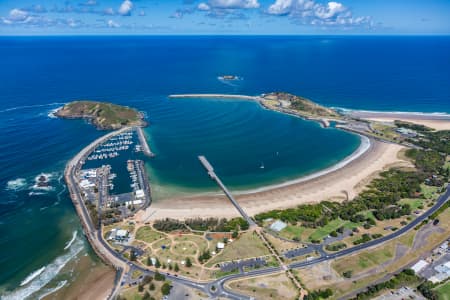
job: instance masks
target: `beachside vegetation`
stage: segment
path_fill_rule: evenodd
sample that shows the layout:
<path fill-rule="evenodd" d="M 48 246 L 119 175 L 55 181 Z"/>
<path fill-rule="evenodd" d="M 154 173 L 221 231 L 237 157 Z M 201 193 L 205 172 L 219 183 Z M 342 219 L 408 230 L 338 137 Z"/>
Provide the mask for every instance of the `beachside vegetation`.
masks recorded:
<path fill-rule="evenodd" d="M 154 228 L 161 231 L 168 232 L 179 230 L 189 230 L 200 231 L 223 232 L 232 232 L 242 230 L 247 230 L 249 226 L 248 222 L 243 219 L 244 218 L 237 218 L 230 219 L 220 218 L 205 218 L 207 219 L 197 218 L 187 219 L 183 221 L 168 218 L 160 220 L 156 220 L 153 225 Z"/>

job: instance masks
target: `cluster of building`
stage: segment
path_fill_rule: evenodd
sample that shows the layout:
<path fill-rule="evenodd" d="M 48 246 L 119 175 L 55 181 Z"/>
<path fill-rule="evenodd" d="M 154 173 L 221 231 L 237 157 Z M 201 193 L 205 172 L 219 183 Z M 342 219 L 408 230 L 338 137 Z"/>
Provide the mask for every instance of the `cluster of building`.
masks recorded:
<path fill-rule="evenodd" d="M 449 241 L 446 241 L 440 245 L 440 246 L 433 250 L 432 254 L 428 257 L 419 261 L 411 267 L 418 275 L 434 283 L 442 282 L 450 278 L 450 256 Z"/>

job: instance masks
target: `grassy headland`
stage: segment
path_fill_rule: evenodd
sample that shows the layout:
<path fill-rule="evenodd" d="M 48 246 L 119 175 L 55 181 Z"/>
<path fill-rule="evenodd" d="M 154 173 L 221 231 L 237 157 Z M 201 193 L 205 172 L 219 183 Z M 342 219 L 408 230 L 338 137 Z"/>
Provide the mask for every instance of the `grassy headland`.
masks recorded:
<path fill-rule="evenodd" d="M 89 101 L 75 101 L 65 105 L 54 114 L 58 117 L 72 119 L 78 119 L 80 118 L 90 120 L 97 128 L 102 130 L 117 129 L 127 126 L 146 126 L 147 124 L 143 119 L 143 115 L 135 109 L 128 107 L 105 102 Z"/>
<path fill-rule="evenodd" d="M 322 106 L 308 99 L 298 96 L 283 92 L 274 92 L 266 94 L 262 95 L 262 104 L 268 108 L 281 110 L 285 112 L 297 114 L 306 118 L 329 118 L 333 119 L 340 118 L 340 116 L 337 112 L 332 109 Z"/>

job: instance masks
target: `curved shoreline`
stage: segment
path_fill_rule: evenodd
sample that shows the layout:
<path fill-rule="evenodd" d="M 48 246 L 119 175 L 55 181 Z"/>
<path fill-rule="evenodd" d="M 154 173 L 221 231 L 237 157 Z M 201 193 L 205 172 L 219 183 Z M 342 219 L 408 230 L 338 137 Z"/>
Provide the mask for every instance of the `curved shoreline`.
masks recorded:
<path fill-rule="evenodd" d="M 245 195 L 268 191 L 308 181 L 325 175 L 343 168 L 350 163 L 360 157 L 369 150 L 372 145 L 371 141 L 367 136 L 359 135 L 361 142 L 357 149 L 348 156 L 331 166 L 304 176 L 299 177 L 295 179 L 286 181 L 281 183 L 268 185 L 268 186 L 241 191 L 236 192 L 233 194 L 240 195 Z"/>

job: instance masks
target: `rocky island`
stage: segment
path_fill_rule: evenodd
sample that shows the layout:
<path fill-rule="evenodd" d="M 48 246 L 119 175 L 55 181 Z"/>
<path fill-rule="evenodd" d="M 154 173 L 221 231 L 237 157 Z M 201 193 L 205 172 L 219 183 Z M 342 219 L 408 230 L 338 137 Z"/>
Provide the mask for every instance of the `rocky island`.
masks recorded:
<path fill-rule="evenodd" d="M 55 116 L 62 118 L 73 119 L 87 119 L 99 129 L 104 130 L 113 130 L 131 126 L 145 127 L 147 124 L 144 120 L 143 114 L 132 108 L 105 102 L 89 101 L 76 101 L 66 104 L 55 112 Z"/>

